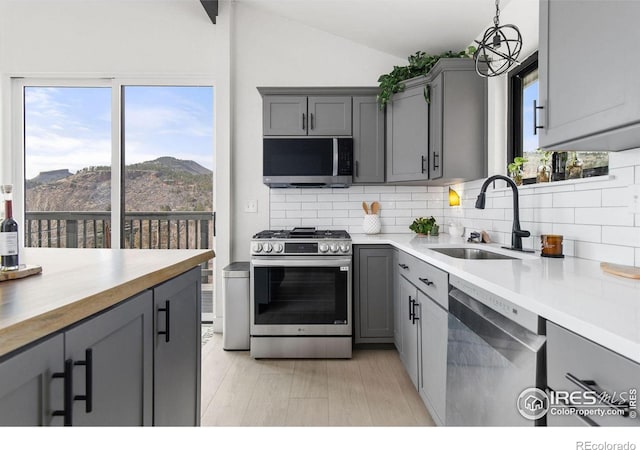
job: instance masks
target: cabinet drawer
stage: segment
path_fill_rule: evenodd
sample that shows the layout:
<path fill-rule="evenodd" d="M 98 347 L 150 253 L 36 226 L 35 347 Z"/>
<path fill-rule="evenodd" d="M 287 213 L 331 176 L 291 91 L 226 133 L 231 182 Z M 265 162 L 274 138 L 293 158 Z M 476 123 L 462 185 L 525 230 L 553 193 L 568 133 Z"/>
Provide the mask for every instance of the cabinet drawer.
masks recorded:
<path fill-rule="evenodd" d="M 577 384 L 582 384 L 586 387 L 598 392 L 604 392 L 612 396 L 616 400 L 629 401 L 629 392 L 635 390 L 635 396 L 640 385 L 640 365 L 629 360 L 603 347 L 557 325 L 547 321 L 547 378 L 549 388 L 555 391 L 564 391 L 575 392 L 585 391 Z M 637 416 L 637 411 L 632 408 L 630 416 L 625 417 L 613 415 L 598 415 L 588 416 L 587 422 L 591 421 L 595 424 L 603 426 L 640 426 L 640 420 Z M 605 410 L 612 409 L 600 403 L 596 408 L 587 404 L 584 408 Z"/>
<path fill-rule="evenodd" d="M 405 252 L 400 252 L 398 264 L 400 269 L 400 273 L 412 283 L 421 291 L 426 294 L 442 306 L 443 308 L 448 309 L 448 274 L 445 272 Z"/>

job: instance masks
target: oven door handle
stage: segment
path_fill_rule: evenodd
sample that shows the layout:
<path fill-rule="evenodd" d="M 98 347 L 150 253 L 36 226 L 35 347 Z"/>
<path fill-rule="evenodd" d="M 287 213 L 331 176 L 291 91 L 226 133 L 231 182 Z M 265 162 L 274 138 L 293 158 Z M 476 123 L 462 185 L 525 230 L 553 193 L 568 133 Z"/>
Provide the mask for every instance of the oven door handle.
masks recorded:
<path fill-rule="evenodd" d="M 342 267 L 351 267 L 351 259 L 330 259 L 318 258 L 316 259 L 305 259 L 301 260 L 295 259 L 253 259 L 250 264 L 257 267 Z"/>

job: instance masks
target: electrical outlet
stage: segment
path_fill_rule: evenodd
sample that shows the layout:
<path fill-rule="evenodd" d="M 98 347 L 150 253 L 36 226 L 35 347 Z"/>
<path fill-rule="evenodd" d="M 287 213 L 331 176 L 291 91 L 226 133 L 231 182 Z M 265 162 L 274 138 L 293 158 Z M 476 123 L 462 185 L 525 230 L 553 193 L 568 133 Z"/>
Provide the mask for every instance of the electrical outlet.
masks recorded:
<path fill-rule="evenodd" d="M 244 210 L 244 212 L 249 213 L 257 213 L 258 211 L 258 204 L 257 200 L 248 200 L 246 204 Z"/>
<path fill-rule="evenodd" d="M 637 184 L 629 186 L 629 199 L 628 207 L 630 213 L 640 214 L 640 184 Z"/>

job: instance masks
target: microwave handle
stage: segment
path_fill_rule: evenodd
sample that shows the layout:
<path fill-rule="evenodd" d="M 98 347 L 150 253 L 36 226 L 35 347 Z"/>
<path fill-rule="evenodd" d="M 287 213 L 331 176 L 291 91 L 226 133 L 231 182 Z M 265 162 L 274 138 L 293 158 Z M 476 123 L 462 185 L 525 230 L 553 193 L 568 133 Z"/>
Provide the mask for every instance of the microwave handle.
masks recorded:
<path fill-rule="evenodd" d="M 338 175 L 338 163 L 339 159 L 338 154 L 338 138 L 333 138 L 333 175 L 334 177 Z"/>

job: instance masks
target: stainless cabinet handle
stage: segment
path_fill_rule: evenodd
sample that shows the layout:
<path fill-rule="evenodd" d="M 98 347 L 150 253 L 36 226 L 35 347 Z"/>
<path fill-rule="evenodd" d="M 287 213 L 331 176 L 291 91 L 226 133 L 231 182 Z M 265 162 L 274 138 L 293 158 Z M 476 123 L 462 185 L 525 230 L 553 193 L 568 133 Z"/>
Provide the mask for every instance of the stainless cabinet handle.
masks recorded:
<path fill-rule="evenodd" d="M 425 173 L 425 166 L 426 158 L 425 156 L 421 156 L 421 173 Z"/>
<path fill-rule="evenodd" d="M 435 152 L 433 154 L 434 165 L 433 163 L 433 170 L 435 170 L 439 168 L 439 158 L 440 154 Z M 436 159 L 437 157 L 437 161 Z"/>
<path fill-rule="evenodd" d="M 545 108 L 542 106 L 538 106 L 537 104 L 537 100 L 533 99 L 533 134 L 537 136 L 537 131 L 538 129 L 542 129 L 545 127 L 537 125 L 537 116 L 538 110 L 541 110 Z"/>
<path fill-rule="evenodd" d="M 622 410 L 622 416 L 625 417 L 629 415 L 630 406 L 628 402 L 619 401 L 617 402 L 610 401 L 610 395 L 603 391 L 599 390 L 596 382 L 592 380 L 582 380 L 570 373 L 566 373 L 564 377 L 584 391 L 592 393 L 598 398 L 600 402 L 612 409 L 617 410 Z"/>
<path fill-rule="evenodd" d="M 427 278 L 419 278 L 420 281 L 424 283 L 428 286 L 430 286 L 434 284 L 434 283 Z"/>
<path fill-rule="evenodd" d="M 305 113 L 302 113 L 302 130 L 305 130 L 306 128 L 306 120 Z"/>
<path fill-rule="evenodd" d="M 404 264 L 398 264 L 398 266 L 405 270 L 409 268 L 410 267 Z"/>
<path fill-rule="evenodd" d="M 417 303 L 419 302 L 414 301 L 413 306 L 413 311 L 412 324 L 415 324 L 416 322 L 416 321 L 420 320 L 420 317 L 416 315 L 416 307 L 420 307 L 421 306 Z"/>
<path fill-rule="evenodd" d="M 413 300 L 411 296 L 409 296 L 409 320 L 411 320 L 413 324 L 414 323 L 415 323 L 413 319 L 414 310 L 414 306 L 413 306 L 415 302 L 414 299 Z"/>
<path fill-rule="evenodd" d="M 313 113 L 309 113 L 309 119 L 310 129 L 313 130 L 314 128 L 314 117 Z"/>

